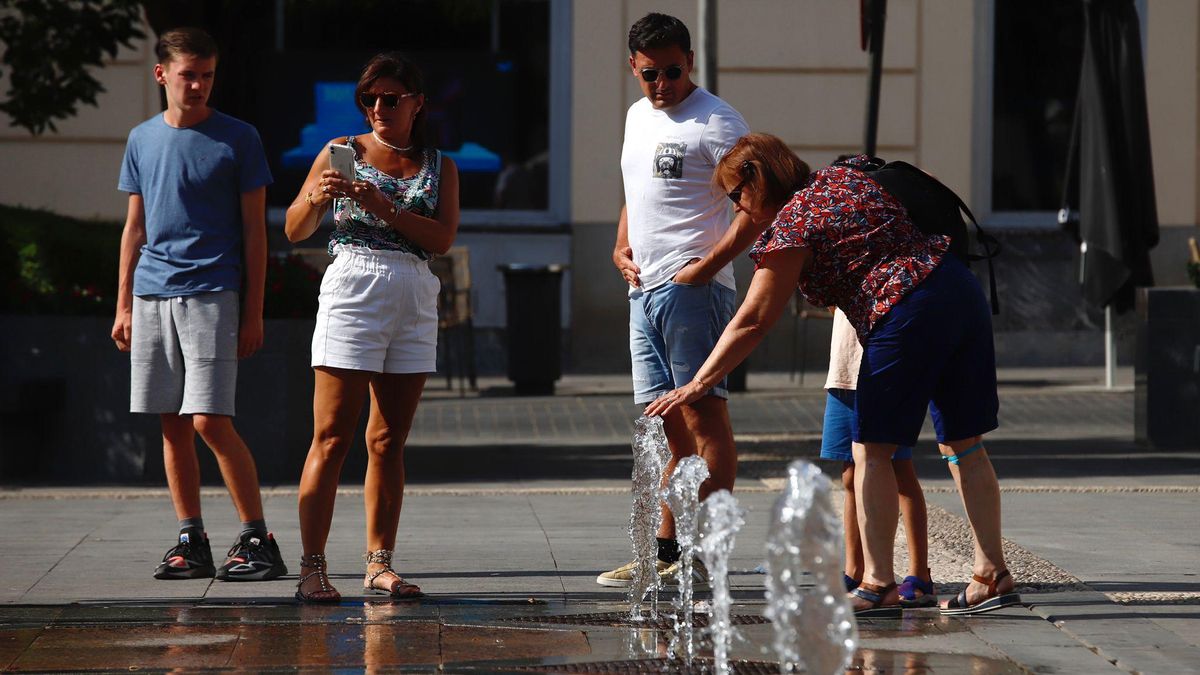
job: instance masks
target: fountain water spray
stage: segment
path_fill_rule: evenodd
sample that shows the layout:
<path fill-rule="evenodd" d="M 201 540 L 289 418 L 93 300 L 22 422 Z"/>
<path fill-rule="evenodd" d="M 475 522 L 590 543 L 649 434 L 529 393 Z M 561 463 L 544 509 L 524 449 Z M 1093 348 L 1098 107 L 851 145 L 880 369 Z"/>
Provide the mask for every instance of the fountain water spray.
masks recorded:
<path fill-rule="evenodd" d="M 703 503 L 701 512 L 699 554 L 708 568 L 712 583 L 712 608 L 708 631 L 713 643 L 715 674 L 722 675 L 729 673 L 728 654 L 732 639 L 732 626 L 730 622 L 731 598 L 728 581 L 729 559 L 733 549 L 737 533 L 745 523 L 746 511 L 739 506 L 736 498 L 728 490 L 719 490 L 709 495 Z"/>
<path fill-rule="evenodd" d="M 657 569 L 657 533 L 662 521 L 659 490 L 670 454 L 661 418 L 642 416 L 635 423 L 633 442 L 634 463 L 632 477 L 633 504 L 630 518 L 629 533 L 632 544 L 634 565 L 632 583 L 628 593 L 631 621 L 641 621 L 646 593 L 651 593 L 650 618 L 657 619 L 658 592 L 661 586 Z"/>
<path fill-rule="evenodd" d="M 676 538 L 681 550 L 678 578 L 679 593 L 675 601 L 676 614 L 674 635 L 671 642 L 672 655 L 679 655 L 682 650 L 686 663 L 690 664 L 695 655 L 695 648 L 693 613 L 693 562 L 697 536 L 699 501 L 698 494 L 700 486 L 710 475 L 704 458 L 693 455 L 679 461 L 662 495 L 669 507 L 674 518 Z"/>
<path fill-rule="evenodd" d="M 814 675 L 841 673 L 849 665 L 858 643 L 858 633 L 851 606 L 845 597 L 841 563 L 842 528 L 831 498 L 832 484 L 815 465 L 798 459 L 789 465 L 787 484 L 775 503 L 767 535 L 766 615 L 775 627 L 774 645 L 782 673 L 802 671 Z M 814 585 L 802 588 L 799 578 L 805 570 L 811 574 Z"/>

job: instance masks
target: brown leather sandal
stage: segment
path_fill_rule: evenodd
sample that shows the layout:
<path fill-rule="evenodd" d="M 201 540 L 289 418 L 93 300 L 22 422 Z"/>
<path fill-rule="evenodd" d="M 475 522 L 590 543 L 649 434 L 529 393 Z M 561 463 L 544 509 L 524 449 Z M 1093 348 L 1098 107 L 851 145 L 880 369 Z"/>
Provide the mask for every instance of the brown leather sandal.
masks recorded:
<path fill-rule="evenodd" d="M 1011 576 L 1008 570 L 1004 569 L 995 573 L 991 580 L 977 575 L 972 576 L 972 580 L 987 587 L 987 594 L 973 605 L 968 603 L 967 596 L 967 589 L 965 588 L 945 606 L 940 609 L 941 615 L 970 615 L 983 613 L 1015 605 L 1021 605 L 1022 601 L 1019 594 L 1015 592 L 1000 594 L 997 588 L 1000 581 Z"/>
<path fill-rule="evenodd" d="M 888 605 L 883 605 L 884 600 L 892 590 L 897 588 L 897 584 L 893 582 L 882 587 L 872 584 L 862 583 L 849 594 L 872 603 L 870 607 L 853 611 L 856 618 L 902 618 L 903 610 L 900 604 Z"/>

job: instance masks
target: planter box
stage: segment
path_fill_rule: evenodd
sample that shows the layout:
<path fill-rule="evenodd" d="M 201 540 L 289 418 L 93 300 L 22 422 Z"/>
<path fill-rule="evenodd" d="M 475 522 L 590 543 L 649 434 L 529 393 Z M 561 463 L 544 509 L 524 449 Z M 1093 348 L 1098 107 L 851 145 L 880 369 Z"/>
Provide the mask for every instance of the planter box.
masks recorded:
<path fill-rule="evenodd" d="M 0 315 L 0 329 L 5 337 L 0 343 L 0 481 L 73 483 L 163 482 L 160 428 L 155 415 L 135 415 L 128 412 L 130 370 L 128 354 L 117 352 L 109 336 L 112 318 Z M 239 365 L 236 426 L 255 456 L 262 484 L 297 481 L 312 436 L 312 375 L 309 360 L 313 320 L 266 320 L 264 349 Z M 211 453 L 197 440 L 204 482 L 220 484 L 220 476 Z"/>
<path fill-rule="evenodd" d="M 1200 448 L 1200 289 L 1187 287 L 1138 288 L 1137 305 L 1137 346 L 1135 364 L 1135 428 L 1138 441 L 1159 448 Z"/>

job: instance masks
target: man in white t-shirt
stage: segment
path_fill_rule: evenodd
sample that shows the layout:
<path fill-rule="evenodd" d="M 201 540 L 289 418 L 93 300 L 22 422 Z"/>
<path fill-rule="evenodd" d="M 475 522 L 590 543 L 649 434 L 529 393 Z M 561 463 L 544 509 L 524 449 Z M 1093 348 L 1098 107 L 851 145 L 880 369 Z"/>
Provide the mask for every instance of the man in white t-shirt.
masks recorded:
<path fill-rule="evenodd" d="M 628 110 L 621 162 L 626 203 L 621 212 L 613 262 L 630 287 L 630 339 L 635 403 L 647 403 L 693 379 L 735 311 L 736 297 L 731 260 L 760 234 L 743 213 L 731 222 L 730 202 L 711 178 L 718 160 L 749 130 L 742 116 L 724 101 L 690 81 L 694 58 L 687 27 L 677 18 L 652 12 L 635 23 L 629 32 L 630 68 L 644 95 Z M 712 477 L 701 486 L 700 499 L 719 489 L 732 490 L 738 461 L 726 404 L 726 382 L 701 383 L 710 388 L 707 396 L 663 419 L 672 457 L 667 469 L 668 476 L 682 457 L 698 454 L 705 459 Z M 664 582 L 673 583 L 680 555 L 671 514 L 664 505 L 664 520 L 659 532 L 658 567 Z M 597 576 L 600 585 L 622 587 L 632 585 L 633 563 Z M 698 582 L 707 582 L 707 573 L 697 564 Z"/>

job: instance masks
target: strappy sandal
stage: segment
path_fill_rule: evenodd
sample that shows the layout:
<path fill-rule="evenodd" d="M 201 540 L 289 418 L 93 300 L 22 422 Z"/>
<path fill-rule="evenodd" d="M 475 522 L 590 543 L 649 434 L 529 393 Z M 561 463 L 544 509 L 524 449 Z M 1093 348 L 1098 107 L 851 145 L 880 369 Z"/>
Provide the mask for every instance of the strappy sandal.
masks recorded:
<path fill-rule="evenodd" d="M 855 579 L 848 575 L 844 573 L 843 576 L 843 581 L 845 588 L 846 592 L 851 592 L 861 584 L 861 579 Z"/>
<path fill-rule="evenodd" d="M 983 613 L 1011 606 L 1023 604 L 1019 594 L 1015 592 L 1000 594 L 997 588 L 1000 581 L 1011 576 L 1006 568 L 996 573 L 991 580 L 977 575 L 972 576 L 972 580 L 987 587 L 987 593 L 983 599 L 972 605 L 967 602 L 967 589 L 965 588 L 944 607 L 940 610 L 942 615 L 970 615 Z"/>
<path fill-rule="evenodd" d="M 883 605 L 884 600 L 890 592 L 898 586 L 893 582 L 882 587 L 871 584 L 863 583 L 849 593 L 854 596 L 872 603 L 870 607 L 857 610 L 854 613 L 857 618 L 902 618 L 903 609 L 900 604 L 890 605 Z"/>
<path fill-rule="evenodd" d="M 918 576 L 907 576 L 898 587 L 901 608 L 920 608 L 931 607 L 937 604 L 937 598 L 931 576 L 931 570 L 927 569 L 927 575 L 931 578 L 928 582 Z"/>
<path fill-rule="evenodd" d="M 341 601 L 340 593 L 329 583 L 327 571 L 327 561 L 324 553 L 314 553 L 306 556 L 302 556 L 300 564 L 302 570 L 306 568 L 314 571 L 301 575 L 295 594 L 296 599 L 304 603 L 337 603 Z M 301 588 L 306 581 L 314 576 L 318 579 L 320 586 L 319 590 L 306 593 Z"/>
<path fill-rule="evenodd" d="M 375 594 L 387 595 L 396 599 L 413 599 L 422 597 L 424 594 L 418 586 L 407 581 L 396 572 L 391 566 L 393 550 L 385 549 L 370 551 L 363 556 L 367 564 L 379 564 L 385 567 L 374 572 L 369 572 L 364 583 L 364 593 Z M 375 582 L 380 576 L 391 573 L 399 582 L 387 588 L 382 588 L 375 585 Z"/>

